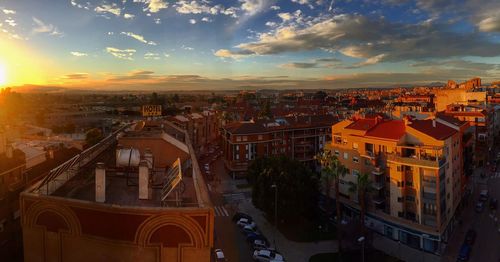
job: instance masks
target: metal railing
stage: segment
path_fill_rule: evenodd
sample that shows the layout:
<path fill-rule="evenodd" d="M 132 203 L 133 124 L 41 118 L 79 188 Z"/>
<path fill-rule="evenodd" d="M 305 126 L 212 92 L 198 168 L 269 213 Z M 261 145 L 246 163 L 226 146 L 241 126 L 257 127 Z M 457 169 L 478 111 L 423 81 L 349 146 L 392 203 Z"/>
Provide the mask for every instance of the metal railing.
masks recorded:
<path fill-rule="evenodd" d="M 116 135 L 133 124 L 127 124 L 114 132 L 94 145 L 55 168 L 51 170 L 33 190 L 36 193 L 50 195 L 62 185 L 77 174 L 80 168 L 86 165 L 108 148 L 116 141 Z"/>

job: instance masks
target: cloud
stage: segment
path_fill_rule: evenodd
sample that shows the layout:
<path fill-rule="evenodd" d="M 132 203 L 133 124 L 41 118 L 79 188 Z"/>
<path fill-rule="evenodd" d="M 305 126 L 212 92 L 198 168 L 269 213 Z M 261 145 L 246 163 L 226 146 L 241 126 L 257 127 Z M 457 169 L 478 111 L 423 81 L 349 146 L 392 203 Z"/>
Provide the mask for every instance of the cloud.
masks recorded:
<path fill-rule="evenodd" d="M 195 49 L 193 47 L 189 47 L 189 46 L 182 45 L 181 48 L 181 49 L 189 51 L 193 51 Z"/>
<path fill-rule="evenodd" d="M 212 22 L 213 20 L 208 17 L 204 17 L 200 20 L 202 21 L 205 22 L 209 23 L 207 22 Z"/>
<path fill-rule="evenodd" d="M 157 45 L 156 43 L 152 41 L 148 41 L 141 35 L 135 34 L 131 32 L 121 32 L 120 34 L 128 36 L 141 42 L 150 45 Z"/>
<path fill-rule="evenodd" d="M 336 63 L 342 62 L 340 61 L 342 60 L 335 58 L 318 58 L 320 59 L 316 59 L 311 62 L 292 62 L 284 64 L 279 65 L 279 67 L 283 68 L 292 69 L 301 69 L 322 68 L 326 68 L 337 67 Z"/>
<path fill-rule="evenodd" d="M 266 55 L 279 54 L 287 52 L 298 52 L 322 49 L 341 52 L 345 55 L 357 58 L 367 59 L 368 63 L 378 62 L 382 59 L 391 62 L 435 57 L 442 58 L 458 56 L 474 56 L 489 57 L 500 55 L 500 43 L 493 42 L 478 32 L 471 31 L 459 32 L 448 29 L 450 25 L 435 23 L 429 25 L 415 24 L 405 24 L 387 21 L 383 18 L 370 18 L 360 15 L 353 15 L 344 14 L 332 16 L 322 16 L 312 19 L 307 17 L 301 22 L 285 23 L 264 33 L 260 33 L 256 41 L 238 44 L 235 50 L 226 50 L 225 54 L 246 55 L 244 54 Z"/>
<path fill-rule="evenodd" d="M 70 80 L 80 80 L 89 78 L 89 74 L 87 73 L 74 73 L 72 74 L 67 74 L 63 76 L 63 79 Z"/>
<path fill-rule="evenodd" d="M 155 18 L 154 20 L 155 24 L 161 24 L 161 19 L 159 18 Z"/>
<path fill-rule="evenodd" d="M 10 26 L 13 27 L 15 27 L 17 24 L 15 20 L 13 19 L 6 19 L 5 22 L 6 23 Z"/>
<path fill-rule="evenodd" d="M 494 16 L 489 17 L 482 19 L 484 20 L 479 21 L 478 26 L 481 31 L 488 32 L 500 32 L 500 17 L 497 12 L 497 14 Z"/>
<path fill-rule="evenodd" d="M 33 31 L 35 33 L 47 33 L 50 35 L 57 36 L 61 36 L 63 35 L 56 27 L 51 24 L 46 24 L 42 21 L 41 20 L 36 18 L 37 17 L 34 17 L 32 18 L 35 24 Z"/>
<path fill-rule="evenodd" d="M 107 52 L 115 57 L 122 59 L 129 60 L 133 60 L 132 56 L 136 53 L 136 50 L 134 49 L 120 49 L 112 47 L 106 47 L 106 52 Z"/>
<path fill-rule="evenodd" d="M 447 60 L 443 61 L 425 61 L 417 62 L 410 65 L 413 67 L 417 67 L 440 68 L 464 69 L 480 72 L 484 72 L 492 70 L 496 70 L 500 68 L 500 64 L 493 64 L 487 63 L 475 62 L 464 60 Z"/>
<path fill-rule="evenodd" d="M 280 7 L 275 5 L 269 7 L 271 8 L 269 9 L 274 10 L 280 10 Z"/>
<path fill-rule="evenodd" d="M 191 24 L 195 24 L 198 22 L 194 19 L 189 19 L 189 23 Z"/>
<path fill-rule="evenodd" d="M 160 60 L 160 54 L 156 53 L 149 52 L 145 53 L 144 58 L 144 59 L 151 60 Z"/>
<path fill-rule="evenodd" d="M 132 19 L 136 16 L 135 15 L 126 13 L 122 16 L 126 19 Z"/>
<path fill-rule="evenodd" d="M 267 0 L 239 0 L 240 3 L 241 1 L 241 10 L 242 10 L 248 15 L 252 16 L 257 14 L 263 11 L 268 9 L 275 1 Z"/>
<path fill-rule="evenodd" d="M 2 9 L 3 13 L 7 15 L 12 14 L 16 14 L 16 11 L 7 9 Z"/>
<path fill-rule="evenodd" d="M 273 27 L 277 26 L 277 23 L 275 22 L 269 21 L 265 23 L 266 26 Z"/>
<path fill-rule="evenodd" d="M 237 51 L 234 52 L 226 49 L 220 49 L 215 52 L 214 53 L 215 56 L 223 58 L 227 58 L 238 59 L 246 57 L 250 55 L 254 55 L 254 53 L 250 51 L 241 50 Z"/>
<path fill-rule="evenodd" d="M 382 61 L 385 56 L 386 58 L 386 54 L 381 54 L 374 56 L 367 59 L 365 61 L 358 64 L 360 66 L 364 66 L 376 64 Z"/>
<path fill-rule="evenodd" d="M 84 53 L 76 51 L 72 51 L 71 53 L 70 51 L 71 55 L 78 57 L 88 56 L 88 54 L 86 53 Z"/>
<path fill-rule="evenodd" d="M 298 69 L 302 69 L 317 68 L 318 67 L 318 63 L 314 62 L 310 63 L 304 62 L 295 62 L 291 63 L 287 63 L 279 66 L 283 68 L 295 69 L 300 68 Z"/>
<path fill-rule="evenodd" d="M 164 9 L 168 8 L 168 4 L 166 1 L 162 0 L 135 0 L 132 2 L 137 3 L 142 3 L 146 4 L 146 7 L 142 10 L 147 11 L 148 11 L 152 13 L 156 13 L 163 9 Z"/>
<path fill-rule="evenodd" d="M 86 2 L 83 4 L 78 3 L 76 0 L 71 0 L 70 2 L 72 6 L 82 9 L 90 10 L 91 8 L 91 4 L 88 2 Z"/>
<path fill-rule="evenodd" d="M 297 3 L 301 5 L 307 5 L 310 9 L 314 9 L 314 7 L 309 0 L 292 0 L 292 2 Z"/>
<path fill-rule="evenodd" d="M 110 4 L 103 4 L 99 6 L 95 7 L 94 11 L 98 13 L 108 13 L 112 14 L 116 16 L 120 16 L 121 12 L 120 6 L 119 8 L 118 5 L 114 3 Z"/>

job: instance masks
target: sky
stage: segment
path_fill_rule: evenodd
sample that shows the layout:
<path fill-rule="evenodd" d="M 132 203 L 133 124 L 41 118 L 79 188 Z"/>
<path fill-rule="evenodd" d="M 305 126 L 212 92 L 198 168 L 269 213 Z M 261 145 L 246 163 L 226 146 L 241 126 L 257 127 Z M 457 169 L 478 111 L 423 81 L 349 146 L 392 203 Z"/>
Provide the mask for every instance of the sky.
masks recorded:
<path fill-rule="evenodd" d="M 169 0 L 0 0 L 0 87 L 30 85 L 38 85 L 101 90 L 203 90 L 261 88 L 329 88 L 380 87 L 444 82 L 450 79 L 461 81 L 478 75 L 486 83 L 500 78 L 500 1 L 484 0 L 224 0 L 175 1 Z"/>

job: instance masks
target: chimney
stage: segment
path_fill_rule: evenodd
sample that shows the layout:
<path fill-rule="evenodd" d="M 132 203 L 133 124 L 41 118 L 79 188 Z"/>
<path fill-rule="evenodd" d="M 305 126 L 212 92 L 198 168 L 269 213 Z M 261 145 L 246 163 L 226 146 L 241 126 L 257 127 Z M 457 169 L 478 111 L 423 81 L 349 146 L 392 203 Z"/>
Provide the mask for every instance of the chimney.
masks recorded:
<path fill-rule="evenodd" d="M 147 162 L 148 167 L 151 169 L 153 168 L 154 160 L 154 159 L 151 149 L 147 148 L 145 149 L 144 158 Z"/>
<path fill-rule="evenodd" d="M 149 199 L 149 169 L 147 160 L 142 160 L 139 165 L 139 199 Z"/>
<path fill-rule="evenodd" d="M 104 163 L 100 162 L 96 164 L 95 175 L 95 201 L 97 202 L 104 203 L 105 201 L 105 195 L 106 189 L 105 191 L 106 183 L 106 172 L 105 168 Z"/>

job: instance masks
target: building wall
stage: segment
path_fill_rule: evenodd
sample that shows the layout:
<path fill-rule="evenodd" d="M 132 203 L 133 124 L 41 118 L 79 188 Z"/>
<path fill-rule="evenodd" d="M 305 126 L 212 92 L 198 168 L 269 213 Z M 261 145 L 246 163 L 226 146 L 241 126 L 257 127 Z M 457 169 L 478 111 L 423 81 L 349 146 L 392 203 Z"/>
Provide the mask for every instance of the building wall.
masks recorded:
<path fill-rule="evenodd" d="M 465 89 L 444 89 L 436 91 L 435 96 L 436 94 L 435 103 L 435 107 L 437 111 L 441 111 L 446 110 L 446 107 L 451 104 L 468 104 L 468 101 L 474 100 L 478 102 L 482 102 L 486 101 L 486 92 L 469 92 Z"/>
<path fill-rule="evenodd" d="M 182 163 L 189 158 L 189 154 L 179 148 L 160 138 L 148 138 L 142 137 L 138 139 L 133 137 L 130 138 L 126 137 L 119 138 L 119 144 L 124 148 L 135 148 L 139 150 L 142 157 L 144 154 L 146 149 L 150 149 L 153 154 L 156 167 L 166 167 L 170 165 L 179 157 Z"/>
<path fill-rule="evenodd" d="M 24 257 L 26 262 L 37 261 L 177 261 L 189 262 L 210 261 L 211 248 L 213 247 L 213 231 L 214 223 L 213 210 L 209 208 L 135 208 L 119 207 L 91 202 L 66 199 L 61 199 L 27 193 L 22 193 L 21 198 L 22 221 L 24 245 Z"/>

